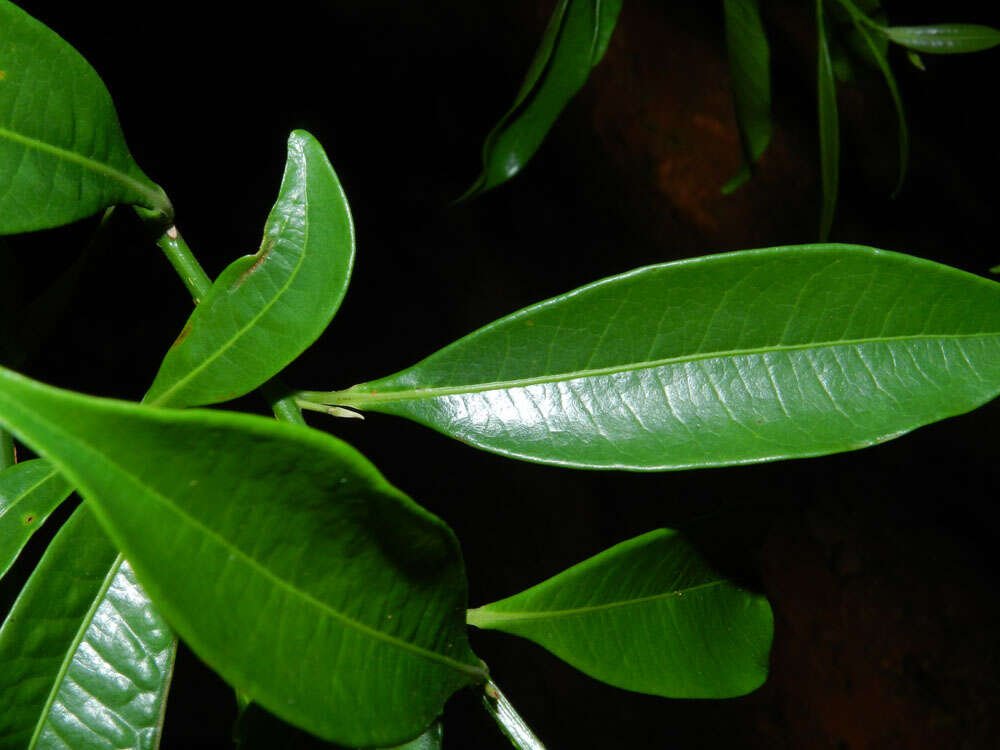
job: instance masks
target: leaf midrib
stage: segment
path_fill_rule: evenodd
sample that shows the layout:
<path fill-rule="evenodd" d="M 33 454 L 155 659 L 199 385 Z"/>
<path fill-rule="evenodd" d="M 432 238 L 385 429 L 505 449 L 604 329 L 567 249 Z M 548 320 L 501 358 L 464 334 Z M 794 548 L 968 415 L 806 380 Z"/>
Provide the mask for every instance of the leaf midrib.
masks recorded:
<path fill-rule="evenodd" d="M 561 610 L 511 611 L 489 610 L 490 605 L 468 611 L 467 622 L 472 625 L 483 628 L 499 622 L 552 619 L 576 616 L 644 604 L 673 597 L 679 597 L 697 591 L 724 585 L 730 582 L 725 579 L 719 579 L 705 583 L 632 599 Z"/>
<path fill-rule="evenodd" d="M 0 126 L 0 136 L 36 150 L 48 153 L 58 158 L 78 164 L 94 172 L 117 181 L 143 196 L 148 201 L 147 208 L 163 208 L 163 202 L 158 194 L 142 182 L 127 174 L 109 165 L 65 148 L 16 132 Z"/>
<path fill-rule="evenodd" d="M 112 467 L 138 488 L 146 493 L 159 504 L 189 525 L 201 530 L 207 536 L 216 540 L 217 544 L 243 559 L 247 565 L 279 587 L 284 588 L 310 603 L 336 620 L 364 635 L 387 643 L 476 678 L 485 678 L 481 669 L 389 635 L 348 617 L 325 602 L 283 580 L 213 529 L 206 526 L 158 491 L 145 483 L 140 478 L 117 463 L 113 462 L 86 440 L 67 432 L 35 411 L 31 410 L 37 420 L 68 442 L 79 446 L 82 452 L 90 452 L 96 461 Z"/>
<path fill-rule="evenodd" d="M 787 352 L 905 341 L 956 340 L 999 337 L 1000 332 L 981 332 L 973 334 L 935 334 L 864 338 L 792 345 L 779 345 L 700 353 L 600 368 L 587 369 L 526 378 L 453 386 L 428 387 L 394 391 L 380 391 L 373 393 L 368 389 L 371 384 L 363 384 L 344 391 L 330 393 L 327 401 L 337 405 L 361 408 L 370 403 L 426 399 L 524 387 L 542 384 L 597 377 L 700 361 Z M 399 374 L 411 372 L 420 368 L 419 364 Z"/>

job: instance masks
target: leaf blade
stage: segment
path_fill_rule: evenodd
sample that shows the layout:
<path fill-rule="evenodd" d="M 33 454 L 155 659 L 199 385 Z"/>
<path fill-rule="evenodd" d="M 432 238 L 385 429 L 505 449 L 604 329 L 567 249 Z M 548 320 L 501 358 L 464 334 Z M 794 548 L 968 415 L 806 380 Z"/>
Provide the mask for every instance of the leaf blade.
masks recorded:
<path fill-rule="evenodd" d="M 649 471 L 735 464 L 818 455 L 873 445 L 940 418 L 970 410 L 994 397 L 1000 389 L 1000 285 L 938 264 L 860 246 L 818 245 L 730 253 L 649 267 L 606 279 L 530 307 L 484 327 L 401 372 L 339 392 L 301 395 L 310 400 L 407 417 L 475 446 L 511 457 L 565 466 Z"/>
<path fill-rule="evenodd" d="M 0 472 L 0 579 L 5 575 L 33 534 L 40 528 L 51 513 L 72 493 L 72 489 L 49 463 L 42 459 L 34 459 L 14 465 Z"/>
<path fill-rule="evenodd" d="M 86 507 L 82 505 L 58 532 L 0 630 L 0 701 L 6 708 L 0 715 L 0 749 L 71 746 L 80 750 L 113 746 L 154 750 L 158 743 L 176 641 L 156 610 L 147 610 L 148 601 L 124 562 Z"/>
<path fill-rule="evenodd" d="M 150 595 L 192 649 L 238 689 L 275 714 L 328 740 L 348 745 L 385 745 L 413 738 L 431 723 L 454 690 L 484 678 L 482 667 L 469 648 L 463 622 L 466 587 L 457 541 L 446 525 L 387 483 L 362 456 L 340 441 L 307 428 L 223 412 L 166 410 L 80 396 L 44 386 L 0 369 L 0 415 L 27 442 L 45 453 L 73 480 L 137 572 Z"/>
<path fill-rule="evenodd" d="M 938 24 L 936 25 L 905 27 L 887 27 L 882 32 L 892 41 L 913 51 L 931 54 L 959 54 L 983 51 L 1000 45 L 1000 31 L 987 26 L 968 24 Z"/>
<path fill-rule="evenodd" d="M 16 233 L 53 227 L 81 219 L 115 203 L 134 203 L 168 214 L 172 208 L 162 189 L 146 177 L 128 152 L 111 98 L 96 72 L 73 48 L 52 31 L 9 1 L 1 0 L 0 11 L 0 58 L 4 62 L 0 79 L 0 233 Z"/>
<path fill-rule="evenodd" d="M 260 252 L 234 261 L 216 280 L 209 295 L 194 309 L 177 341 L 168 352 L 145 399 L 149 403 L 179 407 L 215 403 L 246 394 L 275 375 L 303 351 L 322 333 L 338 309 L 346 293 L 354 261 L 354 229 L 345 194 L 319 142 L 305 131 L 293 131 L 288 140 L 288 156 L 279 196 L 267 221 Z"/>
<path fill-rule="evenodd" d="M 766 150 L 771 140 L 773 126 L 771 113 L 770 52 L 757 0 L 725 0 L 724 5 L 726 39 L 736 115 L 741 137 L 744 165 L 740 172 L 730 180 L 722 190 L 724 194 L 731 193 L 750 178 L 753 166 Z"/>
<path fill-rule="evenodd" d="M 511 179 L 526 166 L 567 104 L 585 83 L 591 69 L 599 63 L 606 51 L 622 5 L 622 0 L 559 0 L 513 105 L 486 138 L 482 153 L 483 170 L 475 182 L 459 201 L 487 191 Z"/>
<path fill-rule="evenodd" d="M 766 680 L 770 646 L 773 635 L 773 615 L 765 597 L 741 589 L 711 569 L 692 546 L 674 530 L 660 529 L 617 545 L 517 595 L 468 611 L 468 623 L 480 628 L 500 630 L 532 640 L 590 676 L 623 689 L 674 698 L 724 698 L 749 693 Z"/>

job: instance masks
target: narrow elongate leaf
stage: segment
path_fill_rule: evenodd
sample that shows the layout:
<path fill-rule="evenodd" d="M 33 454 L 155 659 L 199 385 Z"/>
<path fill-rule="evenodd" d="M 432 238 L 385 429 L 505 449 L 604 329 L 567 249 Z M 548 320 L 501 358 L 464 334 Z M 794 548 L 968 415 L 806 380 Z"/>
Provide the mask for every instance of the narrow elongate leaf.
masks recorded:
<path fill-rule="evenodd" d="M 846 451 L 882 442 L 921 425 L 977 407 L 1000 392 L 1000 284 L 928 261 L 859 246 L 817 245 L 738 252 L 649 267 L 600 281 L 535 305 L 486 326 L 400 373 L 341 392 L 300 394 L 303 399 L 409 417 L 469 443 L 504 455 L 566 466 L 658 470 L 745 463 Z"/>
<path fill-rule="evenodd" d="M 35 531 L 41 527 L 52 511 L 71 494 L 72 489 L 46 460 L 34 459 L 7 468 L 0 473 L 0 579 L 6 573 Z"/>
<path fill-rule="evenodd" d="M 510 179 L 523 169 L 534 154 L 566 105 L 586 81 L 591 69 L 599 63 L 606 51 L 622 5 L 622 0 L 560 0 L 554 12 L 513 106 L 487 137 L 483 150 L 483 171 L 477 181 L 465 194 L 462 199 L 487 191 Z"/>
<path fill-rule="evenodd" d="M 625 689 L 673 698 L 724 698 L 745 694 L 759 687 L 766 680 L 774 620 L 766 598 L 740 588 L 710 568 L 693 547 L 674 530 L 661 529 L 620 544 L 512 597 L 468 611 L 468 622 L 477 627 L 504 631 L 530 639 L 590 676 Z"/>
<path fill-rule="evenodd" d="M 76 485 L 133 567 L 153 600 L 192 649 L 240 691 L 273 713 L 323 738 L 349 746 L 382 746 L 407 741 L 423 732 L 440 713 L 445 700 L 459 687 L 486 679 L 482 665 L 469 648 L 465 631 L 466 582 L 457 540 L 447 526 L 390 485 L 361 455 L 337 439 L 307 428 L 249 416 L 212 411 L 175 411 L 88 397 L 44 386 L 0 367 L 0 420 L 34 449 L 46 455 Z"/>
<path fill-rule="evenodd" d="M 724 0 L 726 38 L 736 114 L 740 132 L 745 164 L 741 170 L 723 189 L 723 193 L 732 192 L 750 178 L 753 165 L 766 150 L 772 135 L 770 68 L 770 52 L 759 9 L 758 0 Z"/>
<path fill-rule="evenodd" d="M 12 3 L 0 0 L 0 233 L 7 234 L 54 227 L 80 219 L 113 204 L 132 203 L 169 214 L 170 204 L 162 190 L 145 176 L 128 151 L 109 93 L 93 68 L 63 39 Z"/>
<path fill-rule="evenodd" d="M 156 405 L 187 406 L 226 401 L 249 392 L 277 374 L 320 335 L 332 319 L 346 293 L 354 258 L 354 231 L 346 197 L 320 144 L 306 131 L 294 131 L 288 139 L 288 157 L 278 199 L 269 216 L 259 252 L 236 260 L 219 276 L 206 298 L 196 307 L 176 342 L 167 354 L 145 400 Z"/>
<path fill-rule="evenodd" d="M 175 651 L 175 639 L 135 581 L 132 571 L 115 549 L 86 506 L 81 506 L 60 530 L 30 578 L 0 630 L 0 721 L 0 749 L 69 748 L 76 750 L 106 750 L 110 748 L 153 750 L 158 746 L 165 700 Z"/>
<path fill-rule="evenodd" d="M 888 27 L 882 31 L 891 41 L 918 52 L 933 54 L 944 54 L 967 53 L 987 50 L 1000 44 L 1000 31 L 988 26 L 964 24 L 938 24 L 938 25 L 907 27 Z"/>
<path fill-rule="evenodd" d="M 817 80 L 821 178 L 822 188 L 822 204 L 819 237 L 821 241 L 828 240 L 831 231 L 839 186 L 839 169 L 840 149 L 839 120 L 836 96 L 836 86 L 827 34 L 825 26 L 823 4 L 822 0 L 816 0 L 816 9 L 818 44 Z"/>

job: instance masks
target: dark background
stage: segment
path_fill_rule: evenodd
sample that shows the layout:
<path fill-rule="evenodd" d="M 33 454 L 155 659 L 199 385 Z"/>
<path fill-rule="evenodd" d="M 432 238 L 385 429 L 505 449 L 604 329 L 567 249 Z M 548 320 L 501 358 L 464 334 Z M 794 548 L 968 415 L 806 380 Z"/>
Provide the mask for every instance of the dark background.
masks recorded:
<path fill-rule="evenodd" d="M 305 127 L 322 141 L 350 197 L 359 239 L 356 268 L 348 297 L 328 332 L 285 373 L 297 388 L 339 388 L 394 372 L 497 317 L 598 278 L 647 264 L 728 250 L 814 241 L 819 209 L 813 2 L 763 2 L 772 51 L 776 134 L 753 182 L 727 198 L 718 189 L 740 166 L 719 3 L 627 0 L 608 53 L 525 172 L 509 184 L 465 205 L 449 205 L 477 176 L 482 139 L 511 102 L 552 8 L 551 1 L 328 2 L 267 4 L 21 3 L 82 51 L 108 83 L 136 160 L 174 199 L 178 226 L 212 277 L 235 257 L 254 251 L 280 179 L 287 133 Z M 473 647 L 549 748 L 994 748 L 1000 707 L 997 569 L 998 403 L 876 448 L 838 456 L 739 468 L 644 475 L 572 471 L 500 459 L 401 420 L 372 414 L 364 423 L 310 416 L 310 422 L 351 442 L 376 463 L 390 480 L 452 525 L 463 544 L 473 606 L 515 593 L 617 542 L 664 525 L 685 530 L 719 567 L 770 597 L 776 622 L 771 678 L 755 694 L 728 701 L 672 701 L 620 691 L 583 676 L 532 644 L 499 633 L 472 633 Z M 911 171 L 900 197 L 890 200 L 896 169 L 895 116 L 882 79 L 872 73 L 841 89 L 843 188 L 832 239 L 912 253 L 980 274 L 1000 262 L 995 236 L 998 156 L 994 112 L 1000 51 L 957 57 L 924 57 L 928 72 L 914 70 L 897 48 L 892 55 L 913 134 Z M 24 370 L 33 377 L 86 392 L 138 400 L 189 312 L 190 299 L 156 248 L 125 215 L 107 252 L 90 260 L 64 321 Z M 230 690 L 182 646 L 166 719 L 163 748 L 225 747 L 236 708 Z M 93 222 L 10 241 L 26 301 L 77 257 Z M 472 695 L 458 695 L 445 710 L 447 748 L 507 748 Z M 886 2 L 894 24 L 964 21 L 1000 25 L 996 3 Z M 4 588 L 4 607 L 32 566 L 28 554 Z M 263 412 L 257 399 L 245 398 L 238 407 Z"/>

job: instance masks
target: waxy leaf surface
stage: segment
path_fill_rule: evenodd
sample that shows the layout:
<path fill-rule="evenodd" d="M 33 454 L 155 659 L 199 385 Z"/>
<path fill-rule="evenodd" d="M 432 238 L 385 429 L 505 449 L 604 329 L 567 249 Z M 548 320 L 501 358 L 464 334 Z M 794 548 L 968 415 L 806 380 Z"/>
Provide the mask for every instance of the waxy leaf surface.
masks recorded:
<path fill-rule="evenodd" d="M 661 529 L 622 543 L 583 562 L 526 591 L 468 612 L 468 622 L 476 627 L 499 630 L 530 639 L 592 677 L 624 689 L 675 698 L 723 698 L 745 694 L 759 687 L 766 680 L 774 620 L 766 598 L 741 588 L 711 569 L 695 549 L 674 530 Z"/>
<path fill-rule="evenodd" d="M 758 0 L 724 0 L 725 26 L 731 81 L 745 164 L 741 170 L 723 189 L 724 194 L 731 192 L 751 178 L 752 166 L 765 151 L 770 141 L 772 133 L 770 70 L 770 52 L 759 9 Z"/>
<path fill-rule="evenodd" d="M 565 106 L 584 84 L 592 68 L 598 64 L 606 51 L 622 5 L 622 0 L 560 0 L 554 12 L 513 106 L 487 137 L 483 150 L 483 170 L 479 178 L 462 198 L 467 198 L 495 187 L 510 179 L 523 169 L 539 147 Z"/>
<path fill-rule="evenodd" d="M 46 460 L 35 459 L 17 464 L 0 471 L 0 579 L 6 573 L 30 538 L 42 525 L 53 510 L 71 494 L 72 489 Z"/>
<path fill-rule="evenodd" d="M 465 631 L 466 582 L 458 542 L 448 527 L 389 484 L 362 456 L 345 444 L 316 430 L 256 417 L 214 411 L 170 410 L 88 397 L 48 387 L 0 368 L 0 422 L 59 467 L 79 490 L 135 570 L 152 599 L 194 651 L 242 693 L 276 715 L 323 738 L 351 746 L 382 746 L 410 740 L 428 728 L 455 689 L 486 679 L 480 663 L 469 648 Z"/>
<path fill-rule="evenodd" d="M 54 227 L 83 218 L 115 203 L 137 204 L 167 213 L 172 209 L 163 191 L 145 176 L 129 153 L 108 91 L 93 68 L 63 39 L 12 3 L 0 0 L 0 233 L 8 234 Z"/>
<path fill-rule="evenodd" d="M 987 26 L 964 24 L 941 24 L 937 25 L 909 27 L 889 27 L 881 30 L 891 41 L 915 51 L 933 54 L 951 54 L 975 52 L 989 49 L 1000 44 L 1000 31 Z"/>
<path fill-rule="evenodd" d="M 514 457 L 566 466 L 652 470 L 725 465 L 831 453 L 873 445 L 935 420 L 971 410 L 1000 392 L 1000 284 L 929 261 L 859 246 L 817 245 L 729 253 L 644 268 L 600 281 L 538 304 L 486 326 L 400 373 L 340 392 L 302 395 L 307 399 L 408 417 L 476 446 Z"/>
<path fill-rule="evenodd" d="M 235 260 L 215 282 L 209 295 L 196 307 L 176 342 L 167 354 L 145 400 L 152 404 L 178 406 L 202 405 L 231 399 L 253 390 L 279 372 L 313 342 L 329 324 L 346 293 L 354 258 L 354 231 L 346 197 L 320 144 L 308 132 L 294 131 L 289 138 L 286 168 L 277 201 L 269 215 L 259 253 Z"/>
<path fill-rule="evenodd" d="M 69 748 L 76 750 L 107 750 L 114 748 L 153 750 L 158 746 L 165 700 L 175 651 L 175 638 L 136 582 L 133 574 L 86 506 L 81 506 L 59 531 L 24 588 L 0 631 L 0 749 Z"/>

